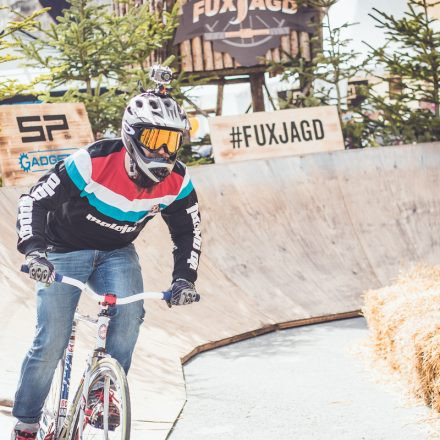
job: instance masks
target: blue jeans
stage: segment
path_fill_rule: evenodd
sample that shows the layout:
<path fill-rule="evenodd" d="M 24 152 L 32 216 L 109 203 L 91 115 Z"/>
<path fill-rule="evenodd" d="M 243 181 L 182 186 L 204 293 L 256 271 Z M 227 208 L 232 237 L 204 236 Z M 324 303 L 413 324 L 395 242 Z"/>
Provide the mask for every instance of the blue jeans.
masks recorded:
<path fill-rule="evenodd" d="M 67 344 L 71 331 L 73 318 L 80 296 L 80 289 L 66 284 L 54 283 L 48 287 L 38 282 L 37 287 L 37 319 L 36 334 L 32 345 L 23 362 L 13 410 L 13 415 L 23 422 L 34 423 L 39 421 L 46 396 L 49 391 L 54 372 Z M 112 293 L 122 297 L 142 292 L 143 286 L 141 271 L 138 258 L 134 246 L 131 244 L 123 248 L 110 251 L 83 250 L 66 253 L 49 253 L 48 258 L 54 265 L 57 272 L 89 284 L 97 293 Z M 143 302 L 139 301 L 131 304 L 117 306 L 113 309 L 107 337 L 107 351 L 118 360 L 127 373 L 129 368 L 133 351 L 144 316 Z"/>

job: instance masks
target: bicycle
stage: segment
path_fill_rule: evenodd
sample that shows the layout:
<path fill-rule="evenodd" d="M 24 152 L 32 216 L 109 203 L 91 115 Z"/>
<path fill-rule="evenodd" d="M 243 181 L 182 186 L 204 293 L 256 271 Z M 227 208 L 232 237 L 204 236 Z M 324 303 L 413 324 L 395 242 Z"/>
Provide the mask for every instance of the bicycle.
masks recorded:
<path fill-rule="evenodd" d="M 109 310 L 119 304 L 126 304 L 145 299 L 154 299 L 171 300 L 171 292 L 145 292 L 122 298 L 118 298 L 113 294 L 99 295 L 79 280 L 55 273 L 55 282 L 61 282 L 77 287 L 97 302 L 100 307 L 97 319 L 81 314 L 76 311 L 68 344 L 54 376 L 49 394 L 45 402 L 37 436 L 37 440 L 89 440 L 101 438 L 105 440 L 130 440 L 131 419 L 130 398 L 127 380 L 125 372 L 117 360 L 111 357 L 105 350 L 108 325 L 110 320 Z M 77 390 L 70 406 L 68 404 L 72 366 L 77 324 L 80 320 L 96 324 L 97 332 L 94 351 L 87 358 L 86 367 Z M 29 269 L 27 265 L 22 265 L 21 270 L 28 273 Z M 198 294 L 195 300 L 199 301 L 200 297 Z M 93 400 L 96 405 L 91 407 Z"/>

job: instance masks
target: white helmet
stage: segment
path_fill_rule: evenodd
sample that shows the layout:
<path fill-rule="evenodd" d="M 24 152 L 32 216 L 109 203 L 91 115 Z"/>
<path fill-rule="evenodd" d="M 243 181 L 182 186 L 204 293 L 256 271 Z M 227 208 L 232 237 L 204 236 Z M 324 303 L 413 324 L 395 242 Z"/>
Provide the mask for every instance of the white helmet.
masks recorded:
<path fill-rule="evenodd" d="M 155 184 L 160 182 L 169 175 L 175 164 L 178 150 L 182 143 L 182 135 L 190 129 L 188 118 L 181 106 L 168 94 L 150 90 L 146 92 L 136 96 L 130 100 L 123 116 L 121 133 L 123 143 L 132 161 L 136 167 L 136 171 L 141 173 Z M 145 153 L 146 150 L 153 153 L 161 148 L 165 149 L 169 155 L 169 159 L 157 155 L 148 158 Z"/>

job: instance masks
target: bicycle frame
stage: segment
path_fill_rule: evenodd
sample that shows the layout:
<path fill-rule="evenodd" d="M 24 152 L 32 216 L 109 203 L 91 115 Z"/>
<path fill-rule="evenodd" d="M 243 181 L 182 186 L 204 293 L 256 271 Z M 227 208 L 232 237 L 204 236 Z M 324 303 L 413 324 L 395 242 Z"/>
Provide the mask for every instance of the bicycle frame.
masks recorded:
<path fill-rule="evenodd" d="M 70 387 L 73 359 L 76 337 L 76 332 L 79 319 L 80 320 L 96 323 L 97 321 L 87 316 L 81 315 L 77 310 L 72 325 L 72 329 L 68 344 L 60 361 L 60 366 L 62 370 L 59 389 L 58 406 L 56 410 L 53 431 L 54 435 L 53 440 L 65 437 L 68 433 L 67 431 L 68 425 L 66 421 L 68 414 L 68 403 Z M 46 440 L 49 430 L 51 421 L 49 418 L 47 413 L 43 413 L 41 425 L 37 435 L 37 440 Z"/>
<path fill-rule="evenodd" d="M 103 301 L 99 301 L 100 309 L 98 316 L 98 319 L 96 323 L 97 331 L 95 342 L 95 347 L 93 353 L 88 356 L 86 370 L 84 376 L 84 382 L 81 399 L 81 409 L 79 423 L 79 437 L 81 440 L 84 423 L 90 384 L 90 376 L 94 362 L 96 362 L 103 357 L 107 356 L 106 349 L 106 343 L 108 327 L 110 319 L 109 308 L 116 306 L 116 295 L 106 294 Z M 108 386 L 104 386 L 104 393 L 108 393 Z M 108 398 L 104 401 L 107 402 Z"/>
<path fill-rule="evenodd" d="M 55 422 L 54 431 L 55 435 L 54 440 L 64 438 L 68 435 L 68 431 L 71 420 L 68 419 L 68 402 L 74 350 L 75 345 L 77 322 L 80 320 L 91 322 L 97 326 L 97 332 L 94 349 L 92 354 L 88 356 L 86 363 L 86 368 L 83 377 L 84 382 L 81 403 L 82 409 L 80 423 L 80 437 L 82 434 L 82 429 L 90 382 L 90 373 L 94 364 L 101 358 L 107 356 L 106 351 L 106 342 L 108 325 L 110 320 L 109 312 L 109 307 L 113 307 L 116 303 L 116 295 L 104 295 L 104 302 L 100 302 L 100 311 L 98 315 L 98 320 L 80 314 L 76 312 L 68 345 L 61 360 L 62 370 L 62 381 L 60 389 L 59 403 Z M 41 427 L 43 437 L 37 437 L 38 440 L 44 440 L 47 433 L 48 425 L 46 422 L 46 425 Z"/>

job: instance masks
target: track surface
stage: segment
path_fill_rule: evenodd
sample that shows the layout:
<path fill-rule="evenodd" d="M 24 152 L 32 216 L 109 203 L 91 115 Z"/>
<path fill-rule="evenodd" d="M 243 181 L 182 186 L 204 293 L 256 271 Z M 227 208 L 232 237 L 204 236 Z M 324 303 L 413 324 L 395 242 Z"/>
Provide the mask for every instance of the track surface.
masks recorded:
<path fill-rule="evenodd" d="M 266 440 L 270 439 L 285 440 L 297 439 L 306 440 L 397 440 L 428 440 L 429 426 L 422 421 L 430 416 L 423 406 L 416 407 L 404 405 L 398 392 L 390 390 L 389 386 L 375 382 L 361 359 L 356 355 L 367 332 L 363 318 L 347 320 L 298 328 L 262 336 L 202 354 L 185 366 L 188 401 L 171 435 L 169 440 Z"/>

